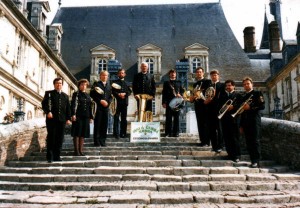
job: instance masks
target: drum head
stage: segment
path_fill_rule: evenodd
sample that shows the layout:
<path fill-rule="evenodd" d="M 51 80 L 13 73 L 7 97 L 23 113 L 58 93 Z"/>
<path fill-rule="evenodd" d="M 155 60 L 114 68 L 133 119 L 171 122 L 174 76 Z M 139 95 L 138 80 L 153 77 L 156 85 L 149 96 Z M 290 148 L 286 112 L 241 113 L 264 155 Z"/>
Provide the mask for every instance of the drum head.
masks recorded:
<path fill-rule="evenodd" d="M 170 101 L 169 105 L 172 110 L 177 110 L 175 111 L 181 110 L 179 109 L 183 107 L 184 99 L 182 97 L 176 98 L 178 97 L 174 98 Z"/>

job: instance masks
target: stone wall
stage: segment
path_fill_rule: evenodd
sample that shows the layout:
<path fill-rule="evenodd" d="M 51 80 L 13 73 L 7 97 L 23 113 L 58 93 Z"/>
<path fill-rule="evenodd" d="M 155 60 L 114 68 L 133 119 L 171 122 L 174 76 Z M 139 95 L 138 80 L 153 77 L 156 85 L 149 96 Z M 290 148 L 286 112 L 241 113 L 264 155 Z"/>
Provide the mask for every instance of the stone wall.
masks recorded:
<path fill-rule="evenodd" d="M 44 147 L 45 149 L 46 143 L 45 144 L 47 132 L 45 125 L 45 118 L 36 119 L 25 121 L 23 121 L 16 123 L 4 125 L 0 124 L 0 166 L 5 165 L 8 161 L 13 160 L 17 160 L 22 157 L 29 155 L 34 151 L 42 151 Z"/>
<path fill-rule="evenodd" d="M 262 157 L 265 159 L 270 159 L 275 161 L 282 165 L 286 165 L 295 170 L 300 170 L 300 123 L 282 120 L 279 120 L 267 118 L 262 118 L 262 136 L 261 145 Z"/>

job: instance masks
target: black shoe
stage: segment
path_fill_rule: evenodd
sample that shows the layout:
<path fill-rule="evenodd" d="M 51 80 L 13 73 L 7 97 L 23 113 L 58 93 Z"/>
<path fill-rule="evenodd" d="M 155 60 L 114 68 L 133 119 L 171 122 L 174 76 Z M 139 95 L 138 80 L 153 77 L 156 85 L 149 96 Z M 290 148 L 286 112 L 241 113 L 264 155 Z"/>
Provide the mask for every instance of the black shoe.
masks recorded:
<path fill-rule="evenodd" d="M 48 163 L 52 163 L 52 160 L 47 160 Z"/>
<path fill-rule="evenodd" d="M 213 151 L 217 152 L 215 153 L 221 153 L 222 149 L 218 149 Z"/>
<path fill-rule="evenodd" d="M 64 161 L 60 158 L 58 158 L 56 159 L 52 160 L 58 162 Z"/>
<path fill-rule="evenodd" d="M 121 137 L 122 138 L 126 138 L 126 135 L 125 134 L 121 134 L 120 138 Z"/>
<path fill-rule="evenodd" d="M 105 147 L 106 147 L 106 144 L 102 142 L 100 142 L 100 146 Z"/>
<path fill-rule="evenodd" d="M 114 135 L 115 139 L 120 139 L 120 136 L 118 135 Z"/>
<path fill-rule="evenodd" d="M 174 134 L 173 137 L 179 137 L 179 134 Z"/>
<path fill-rule="evenodd" d="M 251 164 L 250 167 L 253 168 L 258 168 L 258 163 L 255 163 L 255 162 Z"/>

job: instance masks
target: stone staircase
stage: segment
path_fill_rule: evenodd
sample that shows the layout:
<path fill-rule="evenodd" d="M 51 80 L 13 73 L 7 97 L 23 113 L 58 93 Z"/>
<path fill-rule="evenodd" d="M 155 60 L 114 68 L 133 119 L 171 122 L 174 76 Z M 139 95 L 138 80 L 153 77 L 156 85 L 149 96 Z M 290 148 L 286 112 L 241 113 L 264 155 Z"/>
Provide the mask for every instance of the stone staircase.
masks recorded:
<path fill-rule="evenodd" d="M 9 161 L 6 167 L 0 167 L 0 207 L 57 207 L 66 208 L 81 207 L 85 208 L 104 207 L 154 208 L 179 207 L 239 208 L 278 207 L 300 207 L 300 173 L 291 172 L 288 167 L 276 165 L 273 161 L 261 161 L 261 168 L 249 168 L 249 159 L 247 155 L 243 156 L 241 162 L 237 163 L 227 160 L 225 151 L 218 154 L 211 152 L 209 147 L 197 147 L 198 138 L 187 135 L 182 135 L 178 138 L 162 138 L 160 143 L 130 143 L 128 139 L 116 140 L 110 137 L 107 142 L 107 147 L 93 147 L 92 139 L 86 139 L 85 150 L 86 156 L 73 156 L 72 138 L 67 135 L 62 154 L 62 162 L 47 163 L 45 159 L 45 152 L 36 152 L 17 161 Z"/>

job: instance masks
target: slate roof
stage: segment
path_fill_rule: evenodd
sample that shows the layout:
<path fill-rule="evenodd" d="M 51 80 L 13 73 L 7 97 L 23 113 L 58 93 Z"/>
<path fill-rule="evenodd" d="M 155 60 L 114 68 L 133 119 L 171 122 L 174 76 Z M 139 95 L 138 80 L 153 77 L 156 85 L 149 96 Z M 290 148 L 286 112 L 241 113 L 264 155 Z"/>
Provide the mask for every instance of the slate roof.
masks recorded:
<path fill-rule="evenodd" d="M 241 80 L 244 76 L 249 75 L 255 80 L 260 81 L 265 81 L 269 75 L 268 69 L 262 68 L 254 68 L 246 54 L 240 46 L 226 20 L 221 4 L 217 3 L 201 3 L 197 4 L 178 4 L 156 5 L 112 6 L 88 7 L 62 7 L 57 13 L 52 23 L 62 23 L 64 33 L 62 40 L 62 57 L 72 73 L 77 76 L 89 78 L 89 73 L 91 60 L 90 49 L 102 44 L 114 49 L 116 52 L 116 57 L 122 64 L 123 68 L 127 69 L 128 81 L 132 81 L 133 76 L 137 71 L 137 54 L 136 49 L 147 44 L 152 44 L 162 49 L 162 75 L 165 75 L 170 68 L 174 68 L 176 60 L 184 58 L 184 48 L 185 48 L 195 43 L 199 43 L 209 48 L 209 70 L 216 69 L 220 71 L 222 80 L 228 79 Z"/>

